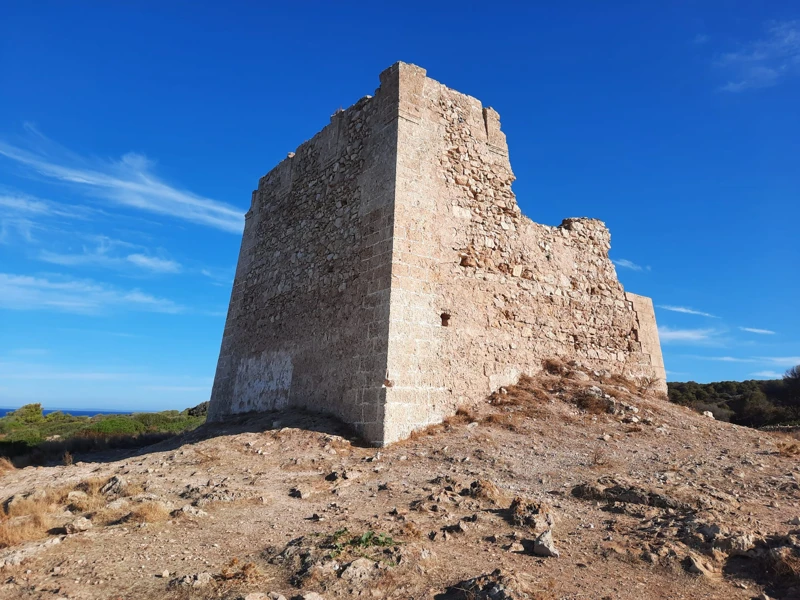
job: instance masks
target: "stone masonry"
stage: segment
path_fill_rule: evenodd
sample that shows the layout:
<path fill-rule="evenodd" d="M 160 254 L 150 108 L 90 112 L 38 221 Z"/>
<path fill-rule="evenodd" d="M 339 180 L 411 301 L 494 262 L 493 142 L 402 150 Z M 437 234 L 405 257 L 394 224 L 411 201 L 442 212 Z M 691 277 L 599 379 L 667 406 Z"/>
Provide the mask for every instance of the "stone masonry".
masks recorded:
<path fill-rule="evenodd" d="M 558 358 L 648 381 L 658 390 L 666 391 L 665 374 L 651 299 L 625 292 L 609 259 L 610 234 L 602 222 L 584 218 L 565 219 L 558 228 L 537 224 L 520 213 L 511 185 L 514 179 L 498 112 L 429 78 L 423 68 L 399 62 L 382 73 L 376 94 L 332 115 L 330 124 L 260 179 L 246 222 L 211 400 L 210 421 L 232 414 L 295 407 L 331 412 L 352 425 L 369 441 L 379 446 L 396 441 L 517 380 L 520 374 L 540 371 L 543 358 Z"/>

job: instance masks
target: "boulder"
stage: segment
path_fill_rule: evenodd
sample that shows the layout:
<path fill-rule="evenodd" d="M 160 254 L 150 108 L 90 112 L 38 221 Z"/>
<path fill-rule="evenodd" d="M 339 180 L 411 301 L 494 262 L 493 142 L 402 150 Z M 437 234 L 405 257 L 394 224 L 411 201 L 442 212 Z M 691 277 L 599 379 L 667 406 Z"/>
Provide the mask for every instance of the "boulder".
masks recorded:
<path fill-rule="evenodd" d="M 533 547 L 533 553 L 538 556 L 547 557 L 559 557 L 560 554 L 554 545 L 552 534 L 552 530 L 548 529 L 536 538 Z"/>
<path fill-rule="evenodd" d="M 372 578 L 378 571 L 378 566 L 375 561 L 365 558 L 360 558 L 351 562 L 341 573 L 341 578 L 351 584 L 360 584 Z"/>

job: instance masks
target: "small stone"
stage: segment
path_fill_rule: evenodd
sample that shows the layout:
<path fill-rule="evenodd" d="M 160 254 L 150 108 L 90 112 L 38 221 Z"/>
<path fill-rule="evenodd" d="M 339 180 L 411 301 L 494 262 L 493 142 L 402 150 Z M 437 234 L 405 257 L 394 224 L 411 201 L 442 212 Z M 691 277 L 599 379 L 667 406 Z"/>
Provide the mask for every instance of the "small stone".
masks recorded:
<path fill-rule="evenodd" d="M 326 600 L 323 596 L 318 593 L 314 592 L 305 592 L 300 596 L 302 600 Z"/>
<path fill-rule="evenodd" d="M 160 575 L 161 578 L 165 578 L 163 579 L 169 578 L 170 574 L 169 570 L 164 570 Z"/>
<path fill-rule="evenodd" d="M 84 517 L 79 517 L 66 525 L 65 530 L 67 534 L 73 534 L 77 533 L 84 532 L 92 528 L 92 522 L 88 519 Z"/>
<path fill-rule="evenodd" d="M 183 505 L 183 507 L 172 512 L 172 516 L 178 516 L 182 515 L 198 517 L 206 517 L 208 513 L 190 504 Z"/>
<path fill-rule="evenodd" d="M 689 572 L 698 575 L 709 578 L 713 576 L 713 572 L 710 566 L 705 561 L 695 554 L 690 554 L 686 559 L 686 567 Z"/>
<path fill-rule="evenodd" d="M 127 485 L 126 481 L 123 477 L 119 476 L 114 476 L 109 479 L 109 481 L 100 489 L 100 493 L 105 495 L 112 494 L 118 494 L 122 493 Z"/>
<path fill-rule="evenodd" d="M 372 577 L 377 571 L 377 567 L 375 562 L 366 558 L 360 558 L 353 561 L 342 571 L 341 576 L 342 579 L 352 584 L 355 583 L 360 583 Z"/>
<path fill-rule="evenodd" d="M 703 411 L 702 415 L 713 420 L 713 419 L 716 419 L 711 411 Z"/>
<path fill-rule="evenodd" d="M 800 517 L 796 517 L 791 520 L 788 522 L 792 525 L 796 525 L 800 526 Z"/>
<path fill-rule="evenodd" d="M 560 554 L 554 545 L 552 534 L 552 530 L 548 529 L 538 536 L 534 542 L 533 553 L 538 556 L 549 557 L 559 557 Z"/>
<path fill-rule="evenodd" d="M 310 497 L 312 493 L 308 489 L 299 487 L 295 487 L 290 490 L 289 495 L 295 498 L 306 499 Z"/>
<path fill-rule="evenodd" d="M 203 572 L 193 576 L 193 580 L 190 587 L 197 588 L 205 587 L 213 581 L 213 576 L 207 572 Z"/>

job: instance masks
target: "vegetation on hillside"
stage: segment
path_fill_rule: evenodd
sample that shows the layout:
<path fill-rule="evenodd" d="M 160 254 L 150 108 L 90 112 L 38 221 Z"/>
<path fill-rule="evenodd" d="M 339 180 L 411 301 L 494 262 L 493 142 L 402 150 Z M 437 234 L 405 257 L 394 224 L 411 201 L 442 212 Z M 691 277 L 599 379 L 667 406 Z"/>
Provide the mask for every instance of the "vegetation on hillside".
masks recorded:
<path fill-rule="evenodd" d="M 44 415 L 41 404 L 26 405 L 0 418 L 0 456 L 15 457 L 30 455 L 41 457 L 112 448 L 140 447 L 197 427 L 206 420 L 207 403 L 182 411 L 171 410 L 154 413 L 142 413 L 84 416 L 76 416 L 58 411 Z"/>
<path fill-rule="evenodd" d="M 761 427 L 771 425 L 800 425 L 800 365 L 788 370 L 782 379 L 768 380 L 727 381 L 704 384 L 693 382 L 668 382 L 670 400 L 674 403 L 690 407 L 700 411 L 711 411 L 717 419 L 752 427 Z"/>

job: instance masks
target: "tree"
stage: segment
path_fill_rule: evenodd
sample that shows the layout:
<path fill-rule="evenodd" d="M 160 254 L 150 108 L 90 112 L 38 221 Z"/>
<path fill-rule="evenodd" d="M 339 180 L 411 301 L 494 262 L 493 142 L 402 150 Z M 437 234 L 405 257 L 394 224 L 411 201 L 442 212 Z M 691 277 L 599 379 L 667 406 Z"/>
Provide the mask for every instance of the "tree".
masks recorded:
<path fill-rule="evenodd" d="M 800 385 L 800 365 L 796 365 L 796 366 L 789 368 L 784 375 L 784 381 L 788 384 L 794 386 Z"/>

